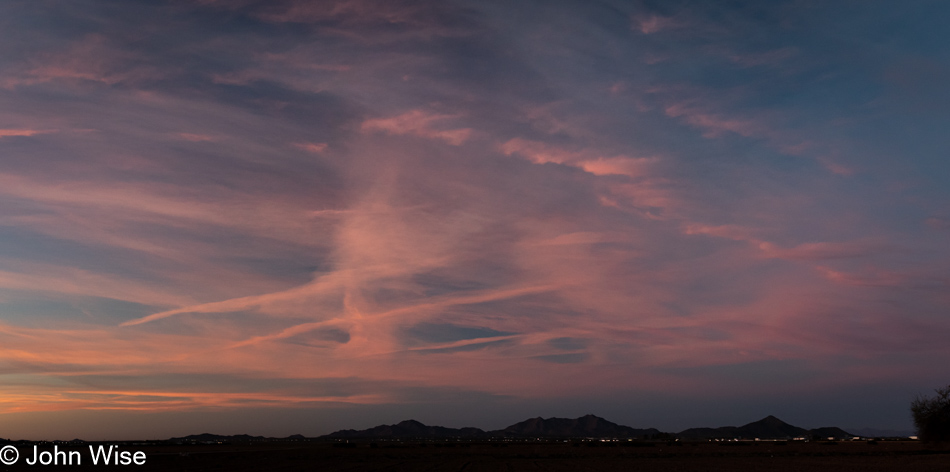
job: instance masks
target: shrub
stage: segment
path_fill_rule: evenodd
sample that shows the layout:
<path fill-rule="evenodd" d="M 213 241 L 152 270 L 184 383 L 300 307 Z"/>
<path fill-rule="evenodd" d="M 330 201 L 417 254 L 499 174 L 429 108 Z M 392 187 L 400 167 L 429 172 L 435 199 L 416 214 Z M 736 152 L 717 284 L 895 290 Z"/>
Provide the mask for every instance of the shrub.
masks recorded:
<path fill-rule="evenodd" d="M 944 442 L 950 440 L 950 384 L 946 387 L 935 390 L 937 394 L 934 398 L 919 396 L 911 403 L 911 411 L 919 440 L 927 442 Z"/>

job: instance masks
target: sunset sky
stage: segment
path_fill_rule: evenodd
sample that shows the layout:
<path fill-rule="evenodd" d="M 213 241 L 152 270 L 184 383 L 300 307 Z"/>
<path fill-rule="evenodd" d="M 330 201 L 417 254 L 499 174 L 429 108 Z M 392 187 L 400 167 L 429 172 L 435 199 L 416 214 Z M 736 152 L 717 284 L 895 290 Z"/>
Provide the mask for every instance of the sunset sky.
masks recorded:
<path fill-rule="evenodd" d="M 530 417 L 597 415 L 628 426 L 666 430 L 744 424 L 771 414 L 795 425 L 911 429 L 909 402 L 950 382 L 950 5 L 942 1 L 835 1 L 179 0 L 4 0 L 0 13 L 0 438 L 159 438 L 198 433 L 310 436 L 414 418 L 428 424 L 496 429 Z"/>

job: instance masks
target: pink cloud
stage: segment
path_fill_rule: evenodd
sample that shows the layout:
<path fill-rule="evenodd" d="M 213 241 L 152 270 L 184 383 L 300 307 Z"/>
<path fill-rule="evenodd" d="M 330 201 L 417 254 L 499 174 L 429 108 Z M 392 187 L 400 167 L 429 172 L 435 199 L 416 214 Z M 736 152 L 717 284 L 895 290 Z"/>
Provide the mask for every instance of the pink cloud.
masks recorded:
<path fill-rule="evenodd" d="M 950 219 L 946 218 L 935 217 L 931 217 L 924 221 L 925 225 L 932 229 L 940 230 L 943 229 L 950 229 Z"/>
<path fill-rule="evenodd" d="M 177 133 L 177 137 L 184 140 L 194 142 L 213 142 L 218 140 L 218 138 L 214 136 L 205 134 L 185 133 Z"/>
<path fill-rule="evenodd" d="M 429 113 L 422 110 L 414 110 L 389 118 L 370 119 L 363 122 L 361 128 L 365 131 L 379 131 L 395 135 L 410 135 L 433 139 L 441 140 L 456 146 L 461 145 L 470 138 L 473 132 L 472 128 L 460 128 L 440 129 L 439 124 L 458 118 L 458 115 L 449 115 Z"/>
<path fill-rule="evenodd" d="M 877 241 L 863 240 L 865 241 L 835 242 L 826 242 L 806 243 L 790 248 L 780 248 L 768 242 L 759 242 L 759 247 L 767 257 L 796 260 L 822 260 L 856 258 L 863 257 L 890 250 L 890 246 Z"/>
<path fill-rule="evenodd" d="M 187 335 L 166 335 L 113 329 L 68 329 L 64 330 L 17 328 L 0 325 L 0 334 L 6 347 L 0 354 L 0 362 L 12 365 L 28 365 L 43 371 L 44 375 L 58 377 L 61 383 L 55 390 L 45 390 L 41 380 L 34 384 L 28 380 L 12 380 L 0 388 L 0 413 L 19 411 L 58 411 L 68 409 L 102 409 L 158 411 L 203 408 L 235 408 L 252 401 L 286 405 L 334 402 L 358 404 L 392 402 L 385 394 L 364 392 L 342 395 L 327 395 L 256 388 L 241 392 L 222 391 L 218 386 L 209 391 L 207 385 L 177 390 L 173 387 L 156 386 L 120 389 L 99 388 L 71 380 L 90 374 L 96 376 L 125 375 L 130 371 L 145 376 L 164 373 L 235 373 L 248 371 L 227 358 L 207 359 L 223 343 L 219 336 L 205 336 L 203 343 L 192 343 Z M 49 345 L 41 350 L 37 349 L 37 336 Z"/>
<path fill-rule="evenodd" d="M 28 137 L 43 134 L 55 133 L 59 130 L 47 130 L 25 129 L 0 129 L 0 139 L 7 137 Z"/>
<path fill-rule="evenodd" d="M 55 81 L 73 82 L 78 81 L 99 82 L 110 86 L 124 81 L 132 81 L 161 76 L 165 72 L 152 66 L 142 66 L 128 67 L 129 63 L 134 63 L 134 54 L 123 50 L 102 34 L 89 34 L 67 46 L 64 50 L 41 53 L 29 59 L 26 63 L 18 64 L 20 70 L 5 80 L 5 88 L 11 88 L 22 85 L 30 85 Z"/>
<path fill-rule="evenodd" d="M 187 304 L 116 328 L 74 334 L 15 329 L 21 340 L 3 343 L 11 359 L 48 364 L 74 362 L 73 370 L 137 372 L 142 375 L 164 372 L 267 372 L 278 377 L 316 379 L 357 374 L 366 379 L 401 381 L 426 386 L 450 386 L 533 397 L 583 392 L 585 385 L 558 387 L 554 377 L 523 375 L 549 366 L 543 361 L 566 353 L 579 355 L 577 364 L 557 364 L 562 375 L 585 375 L 624 389 L 646 381 L 665 388 L 686 388 L 701 381 L 650 372 L 654 368 L 710 366 L 767 359 L 786 359 L 804 355 L 782 345 L 812 345 L 807 332 L 781 331 L 768 321 L 786 319 L 801 311 L 804 298 L 781 283 L 771 284 L 751 301 L 728 301 L 698 307 L 692 316 L 669 316 L 667 306 L 684 294 L 677 288 L 719 273 L 724 265 L 716 262 L 705 269 L 689 260 L 680 265 L 631 271 L 622 261 L 646 260 L 660 241 L 676 236 L 645 225 L 636 231 L 590 231 L 559 216 L 547 221 L 537 218 L 519 222 L 520 235 L 512 258 L 521 276 L 498 287 L 458 294 L 426 295 L 412 282 L 414 275 L 464 263 L 463 243 L 475 240 L 487 222 L 482 215 L 430 215 L 431 209 L 396 204 L 384 187 L 335 217 L 341 219 L 333 271 L 306 284 L 265 294 L 200 304 Z M 43 398 L 49 392 L 9 394 L 23 409 L 72 408 L 147 410 L 239 407 L 246 402 L 283 402 L 294 405 L 325 402 L 380 403 L 400 401 L 376 390 L 345 396 L 300 395 L 275 390 L 219 396 L 188 389 L 69 389 Z M 482 340 L 461 340 L 406 347 L 398 338 L 401 327 L 449 315 L 454 322 L 519 333 L 492 339 L 505 342 L 481 348 Z M 504 308 L 488 314 L 466 314 L 467 307 L 556 293 L 548 302 L 533 302 L 551 314 L 516 317 L 504 316 Z M 347 330 L 351 339 L 345 343 L 324 342 L 304 346 L 291 343 L 292 338 L 329 327 Z M 743 227 L 692 225 L 684 232 L 739 239 L 756 235 Z M 597 340 L 583 349 L 556 350 L 548 342 L 565 336 Z M 262 320 L 242 329 L 225 314 L 245 310 Z M 370 288 L 383 286 L 403 297 L 376 300 Z M 826 257 L 827 246 L 806 246 L 798 250 Z M 159 325 L 185 328 L 181 335 L 160 334 Z M 33 338 L 55 343 L 56 348 L 38 351 Z M 755 264 L 755 258 L 738 259 L 730 255 L 730 264 Z M 308 359 L 313 362 L 287 365 L 286 358 Z M 340 308 L 325 301 L 335 297 L 345 300 Z M 392 368 L 396 365 L 413 365 L 411 371 Z M 202 315 L 225 315 L 203 322 Z M 640 359 L 634 363 L 617 361 L 629 358 Z M 30 359 L 18 353 L 36 353 Z M 820 348 L 804 358 L 821 354 Z"/>
<path fill-rule="evenodd" d="M 666 17 L 653 14 L 651 15 L 639 16 L 632 18 L 632 28 L 646 35 L 657 33 L 666 30 L 679 28 L 684 25 L 681 21 L 671 17 Z"/>
<path fill-rule="evenodd" d="M 900 287 L 920 289 L 942 289 L 950 285 L 950 278 L 943 276 L 918 272 L 902 272 L 872 267 L 853 272 L 847 272 L 836 270 L 826 267 L 819 267 L 820 272 L 828 279 L 846 285 L 865 287 Z"/>
<path fill-rule="evenodd" d="M 571 165 L 597 176 L 612 175 L 624 175 L 632 177 L 641 177 L 651 174 L 655 165 L 661 160 L 656 157 L 635 157 L 621 156 L 604 157 L 594 149 L 570 150 L 541 142 L 527 140 L 520 138 L 515 138 L 503 143 L 500 147 L 503 153 L 507 155 L 520 155 L 537 164 L 552 163 Z"/>
<path fill-rule="evenodd" d="M 642 158 L 618 157 L 611 158 L 599 158 L 592 160 L 582 161 L 579 166 L 586 171 L 596 175 L 624 175 L 632 177 L 640 177 L 652 174 L 652 167 L 660 160 L 654 157 Z"/>
<path fill-rule="evenodd" d="M 532 162 L 537 164 L 552 163 L 563 164 L 575 160 L 578 154 L 559 149 L 540 142 L 527 140 L 520 138 L 515 138 L 502 144 L 500 149 L 507 155 L 519 154 L 526 157 Z"/>
<path fill-rule="evenodd" d="M 714 226 L 695 223 L 691 224 L 687 224 L 683 230 L 685 234 L 702 234 L 740 241 L 746 241 L 758 244 L 762 241 L 755 236 L 761 231 L 737 225 L 722 225 Z"/>
<path fill-rule="evenodd" d="M 804 243 L 788 248 L 783 248 L 764 239 L 765 231 L 734 225 L 725 225 L 713 226 L 693 223 L 685 226 L 683 230 L 685 234 L 701 234 L 739 241 L 746 242 L 759 251 L 762 257 L 790 260 L 815 261 L 861 258 L 894 250 L 892 245 L 876 240 L 869 239 L 841 242 L 820 242 Z"/>
<path fill-rule="evenodd" d="M 846 161 L 847 155 L 841 149 L 841 144 L 830 140 L 815 140 L 811 132 L 789 124 L 793 118 L 773 109 L 746 109 L 739 112 L 729 103 L 749 98 L 748 91 L 741 88 L 731 91 L 728 97 L 714 96 L 711 91 L 681 86 L 663 86 L 650 89 L 649 93 L 660 97 L 664 105 L 665 114 L 699 130 L 705 139 L 718 139 L 730 133 L 743 137 L 762 141 L 769 147 L 787 155 L 813 159 L 833 174 L 850 177 L 858 170 Z"/>
<path fill-rule="evenodd" d="M 629 240 L 628 236 L 618 233 L 608 233 L 588 232 L 584 231 L 564 234 L 559 235 L 554 238 L 537 243 L 543 245 L 547 244 L 554 245 L 590 244 L 613 242 L 623 242 Z"/>
<path fill-rule="evenodd" d="M 854 175 L 856 172 L 855 168 L 845 165 L 840 162 L 840 157 L 835 153 L 831 155 L 822 155 L 817 158 L 818 162 L 820 163 L 831 172 L 837 175 L 846 176 Z"/>
<path fill-rule="evenodd" d="M 319 154 L 324 153 L 328 148 L 328 144 L 323 142 L 319 143 L 311 143 L 295 143 L 294 146 L 309 152 Z"/>
<path fill-rule="evenodd" d="M 540 142 L 527 140 L 520 138 L 515 138 L 504 143 L 500 146 L 501 150 L 507 155 L 519 154 L 527 158 L 532 162 L 536 164 L 554 163 L 561 164 L 569 163 L 578 160 L 579 153 L 569 151 Z"/>
<path fill-rule="evenodd" d="M 408 7 L 404 4 L 375 0 L 330 0 L 319 4 L 303 1 L 290 1 L 259 12 L 259 16 L 267 21 L 306 23 L 321 21 L 341 17 L 351 21 L 362 22 L 375 22 L 395 24 L 407 23 L 412 24 L 418 23 L 422 7 Z"/>
<path fill-rule="evenodd" d="M 194 303 L 194 299 L 169 287 L 161 288 L 115 276 L 110 276 L 70 267 L 61 267 L 39 264 L 22 265 L 21 271 L 0 271 L 0 287 L 26 293 L 91 296 L 131 301 L 138 303 L 157 305 L 173 305 Z"/>
<path fill-rule="evenodd" d="M 144 185 L 125 184 L 106 187 L 92 181 L 52 181 L 10 174 L 0 174 L 0 195 L 14 196 L 54 206 L 81 207 L 93 209 L 96 213 L 121 212 L 125 218 L 136 214 L 147 217 L 177 219 L 250 229 L 252 227 L 273 237 L 303 240 L 302 236 L 293 234 L 300 228 L 300 218 L 286 218 L 293 214 L 301 216 L 312 211 L 303 207 L 295 207 L 281 201 L 254 201 L 243 195 L 247 201 L 215 202 L 198 202 L 176 192 L 175 188 L 158 184 Z M 248 210 L 258 215 L 256 220 L 248 218 Z"/>
<path fill-rule="evenodd" d="M 515 137 L 499 146 L 505 155 L 522 157 L 536 164 L 554 163 L 574 167 L 594 176 L 624 176 L 632 178 L 635 182 L 607 182 L 598 196 L 601 205 L 638 213 L 651 218 L 656 217 L 652 209 L 661 209 L 665 212 L 673 212 L 682 207 L 682 200 L 675 190 L 676 184 L 671 180 L 662 176 L 658 169 L 662 159 L 656 156 L 646 157 L 632 157 L 624 155 L 607 156 L 595 148 L 567 148 Z"/>
<path fill-rule="evenodd" d="M 324 32 L 362 41 L 376 43 L 412 38 L 424 38 L 465 35 L 469 33 L 463 28 L 447 26 L 441 20 L 451 9 L 437 3 L 422 2 L 410 3 L 379 0 L 328 0 L 317 3 L 304 0 L 288 0 L 258 4 L 241 0 L 237 1 L 208 0 L 201 3 L 209 6 L 232 10 L 245 10 L 257 18 L 270 23 L 299 23 L 303 24 L 322 23 Z"/>
<path fill-rule="evenodd" d="M 761 123 L 750 120 L 726 117 L 721 115 L 704 112 L 685 104 L 674 104 L 665 109 L 667 116 L 683 119 L 687 124 L 703 129 L 703 136 L 707 138 L 714 138 L 719 137 L 726 132 L 731 132 L 746 137 L 767 134 L 767 129 L 763 127 Z"/>

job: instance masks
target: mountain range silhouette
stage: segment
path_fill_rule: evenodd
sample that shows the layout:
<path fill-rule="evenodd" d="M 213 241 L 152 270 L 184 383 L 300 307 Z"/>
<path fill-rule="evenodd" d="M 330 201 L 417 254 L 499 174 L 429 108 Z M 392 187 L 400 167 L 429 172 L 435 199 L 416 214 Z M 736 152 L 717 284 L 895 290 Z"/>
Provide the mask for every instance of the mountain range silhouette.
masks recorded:
<path fill-rule="evenodd" d="M 788 439 L 800 437 L 811 438 L 815 437 L 840 439 L 854 436 L 838 427 L 823 427 L 810 430 L 791 425 L 771 415 L 758 421 L 737 427 L 733 426 L 714 428 L 691 428 L 678 433 L 665 435 L 655 428 L 639 429 L 617 424 L 590 414 L 576 419 L 558 418 L 531 418 L 499 430 L 487 431 L 472 427 L 455 429 L 439 426 L 429 426 L 414 420 L 408 420 L 392 425 L 382 425 L 363 430 L 346 429 L 329 434 L 322 438 L 336 439 L 431 438 L 543 437 L 548 438 L 655 438 L 659 435 L 670 436 L 686 439 Z"/>
<path fill-rule="evenodd" d="M 675 434 L 678 438 L 689 439 L 785 439 L 800 437 L 811 438 L 816 436 L 823 439 L 828 438 L 842 439 L 855 436 L 839 428 L 835 427 L 823 427 L 810 430 L 791 425 L 771 415 L 758 421 L 737 427 L 730 426 L 717 428 L 691 428 Z"/>

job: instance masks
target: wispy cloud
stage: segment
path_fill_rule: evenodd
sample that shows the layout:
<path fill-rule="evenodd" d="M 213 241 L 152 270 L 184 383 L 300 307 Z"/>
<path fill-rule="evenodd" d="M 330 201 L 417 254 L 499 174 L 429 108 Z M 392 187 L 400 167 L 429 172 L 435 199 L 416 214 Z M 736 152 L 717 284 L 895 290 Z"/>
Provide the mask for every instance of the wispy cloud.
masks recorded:
<path fill-rule="evenodd" d="M 645 35 L 649 35 L 698 26 L 695 22 L 691 25 L 685 17 L 673 15 L 654 13 L 644 11 L 633 15 L 631 19 L 631 28 L 640 33 Z"/>
<path fill-rule="evenodd" d="M 10 137 L 27 137 L 57 132 L 57 130 L 45 130 L 23 129 L 0 129 L 0 139 Z"/>
<path fill-rule="evenodd" d="M 457 117 L 457 116 L 428 113 L 422 110 L 413 110 L 395 117 L 370 119 L 364 122 L 360 128 L 366 131 L 379 131 L 395 135 L 410 135 L 441 140 L 456 146 L 460 145 L 470 138 L 472 132 L 471 128 L 440 129 L 440 124 Z"/>

